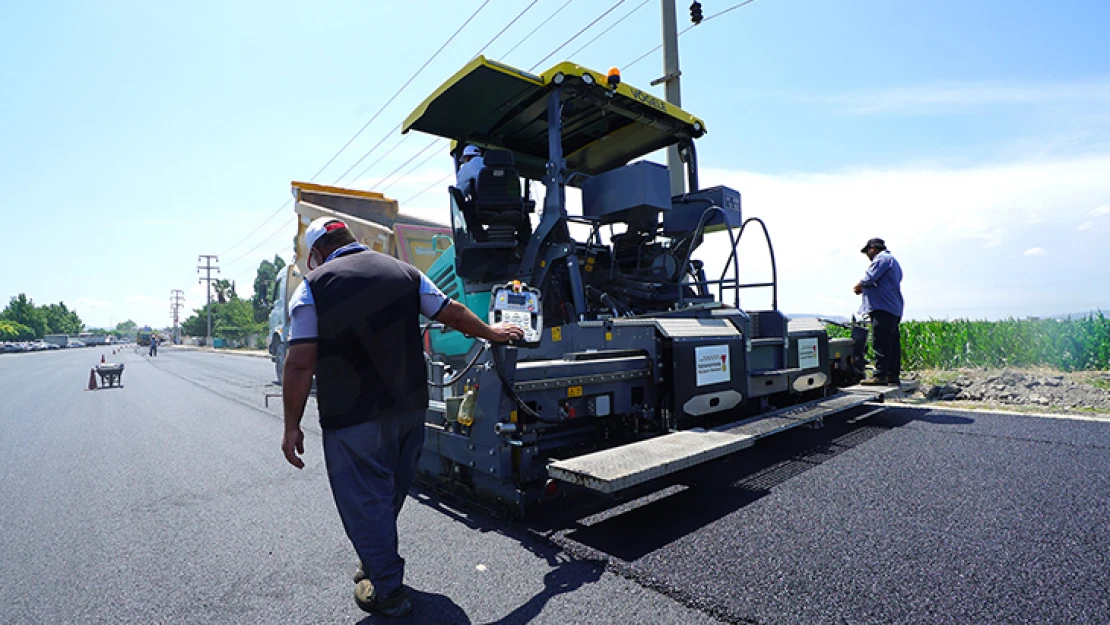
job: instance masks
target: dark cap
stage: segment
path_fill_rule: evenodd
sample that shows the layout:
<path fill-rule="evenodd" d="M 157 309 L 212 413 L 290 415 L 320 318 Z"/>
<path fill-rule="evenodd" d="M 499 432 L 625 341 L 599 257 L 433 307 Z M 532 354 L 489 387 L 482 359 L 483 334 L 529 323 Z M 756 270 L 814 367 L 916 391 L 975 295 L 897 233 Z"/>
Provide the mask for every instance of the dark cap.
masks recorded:
<path fill-rule="evenodd" d="M 874 247 L 878 248 L 881 250 L 885 250 L 886 248 L 884 240 L 880 238 L 872 238 L 868 240 L 866 245 L 861 249 L 861 253 L 866 253 L 869 248 Z"/>

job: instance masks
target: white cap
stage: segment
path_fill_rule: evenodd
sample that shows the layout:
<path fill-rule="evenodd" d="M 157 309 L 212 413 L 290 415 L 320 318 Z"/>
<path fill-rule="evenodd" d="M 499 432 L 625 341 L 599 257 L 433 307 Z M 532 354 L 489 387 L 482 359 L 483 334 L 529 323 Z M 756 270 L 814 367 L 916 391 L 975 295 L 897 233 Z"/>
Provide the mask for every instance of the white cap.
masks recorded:
<path fill-rule="evenodd" d="M 305 233 L 306 247 L 310 250 L 319 239 L 329 232 L 342 228 L 348 228 L 345 223 L 333 217 L 320 217 L 311 222 Z"/>
<path fill-rule="evenodd" d="M 480 151 L 478 147 L 471 145 L 467 145 L 463 152 L 463 157 L 474 156 L 480 156 Z"/>

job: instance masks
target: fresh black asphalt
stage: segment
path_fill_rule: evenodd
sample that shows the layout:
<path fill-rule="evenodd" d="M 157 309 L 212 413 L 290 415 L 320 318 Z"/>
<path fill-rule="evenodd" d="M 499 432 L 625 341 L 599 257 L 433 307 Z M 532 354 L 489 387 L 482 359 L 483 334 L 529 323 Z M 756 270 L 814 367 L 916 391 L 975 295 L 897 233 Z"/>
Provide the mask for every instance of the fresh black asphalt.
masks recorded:
<path fill-rule="evenodd" d="M 424 492 L 414 493 L 401 517 L 402 546 L 417 611 L 401 623 L 1101 623 L 1110 622 L 1110 423 L 889 408 L 853 423 L 831 418 L 823 429 L 792 431 L 684 476 L 682 483 L 643 500 L 556 522 L 511 525 Z M 89 369 L 107 349 L 86 349 L 0 356 L 0 623 L 355 623 L 364 617 L 350 598 L 355 558 L 344 538 L 327 488 L 317 427 L 306 417 L 308 467 L 300 473 L 284 463 L 280 450 L 280 403 L 263 406 L 263 394 L 277 392 L 269 360 L 164 349 L 156 360 L 130 349 L 112 358 L 125 362 L 124 388 L 85 392 Z"/>

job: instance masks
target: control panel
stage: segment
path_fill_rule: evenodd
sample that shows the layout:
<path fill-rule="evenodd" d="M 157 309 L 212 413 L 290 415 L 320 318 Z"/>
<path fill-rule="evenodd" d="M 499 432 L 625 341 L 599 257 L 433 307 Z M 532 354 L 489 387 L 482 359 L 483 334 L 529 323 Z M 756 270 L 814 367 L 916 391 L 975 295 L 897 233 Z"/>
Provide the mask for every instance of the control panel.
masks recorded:
<path fill-rule="evenodd" d="M 524 332 L 523 342 L 529 344 L 539 344 L 543 333 L 542 304 L 539 290 L 528 286 L 518 281 L 495 286 L 491 292 L 488 320 L 489 324 L 508 323 L 520 327 Z"/>

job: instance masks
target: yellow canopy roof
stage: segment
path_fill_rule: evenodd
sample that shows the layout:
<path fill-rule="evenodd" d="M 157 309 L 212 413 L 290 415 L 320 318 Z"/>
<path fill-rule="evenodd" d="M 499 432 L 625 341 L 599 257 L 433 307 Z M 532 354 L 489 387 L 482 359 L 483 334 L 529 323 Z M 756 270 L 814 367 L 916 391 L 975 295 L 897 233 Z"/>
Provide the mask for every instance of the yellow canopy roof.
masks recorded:
<path fill-rule="evenodd" d="M 630 161 L 683 140 L 701 137 L 706 132 L 703 121 L 657 97 L 621 82 L 615 90 L 606 85 L 606 74 L 566 62 L 556 65 L 539 76 L 479 56 L 469 63 L 431 94 L 404 122 L 403 132 L 414 130 L 488 148 L 514 151 L 519 172 L 533 180 L 542 177 L 548 157 L 547 95 L 560 84 L 567 95 L 564 99 L 562 143 L 569 170 L 592 175 L 625 165 Z"/>

